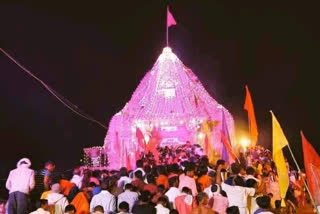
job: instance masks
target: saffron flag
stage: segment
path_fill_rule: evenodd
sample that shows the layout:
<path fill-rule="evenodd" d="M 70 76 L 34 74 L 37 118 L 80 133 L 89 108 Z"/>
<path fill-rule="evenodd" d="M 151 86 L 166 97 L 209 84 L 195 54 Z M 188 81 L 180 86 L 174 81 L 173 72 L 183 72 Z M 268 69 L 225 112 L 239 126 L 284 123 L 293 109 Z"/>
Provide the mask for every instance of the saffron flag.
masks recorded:
<path fill-rule="evenodd" d="M 251 145 L 254 146 L 255 146 L 256 143 L 258 138 L 258 130 L 255 116 L 253 104 L 250 92 L 247 85 L 245 86 L 246 92 L 246 96 L 245 100 L 244 109 L 247 111 L 249 120 L 249 128 L 251 140 Z"/>
<path fill-rule="evenodd" d="M 230 138 L 225 116 L 223 109 L 222 112 L 222 124 L 221 133 L 222 149 L 222 153 L 221 158 L 227 162 L 227 164 L 230 164 L 235 161 L 236 157 L 233 152 L 231 146 L 230 142 Z"/>
<path fill-rule="evenodd" d="M 312 196 L 316 204 L 320 205 L 320 158 L 316 151 L 315 150 L 305 137 L 302 131 L 301 130 L 302 143 L 303 147 L 304 163 L 308 185 L 309 188 Z"/>
<path fill-rule="evenodd" d="M 289 144 L 279 123 L 276 118 L 272 111 L 271 113 L 272 115 L 272 128 L 273 134 L 272 138 L 273 144 L 273 157 L 277 170 L 278 178 L 280 193 L 281 198 L 284 199 L 289 185 L 289 180 L 288 171 L 283 153 L 282 149 Z M 280 205 L 285 206 L 284 201 L 283 199 Z"/>
<path fill-rule="evenodd" d="M 202 125 L 202 129 L 205 135 L 204 149 L 204 153 L 208 156 L 209 162 L 209 163 L 213 164 L 214 162 L 214 151 L 211 142 L 212 142 L 211 138 L 210 121 L 205 121 Z"/>
<path fill-rule="evenodd" d="M 169 9 L 169 6 L 167 9 L 167 28 L 168 28 L 173 25 L 176 25 L 176 22 L 174 18 Z"/>

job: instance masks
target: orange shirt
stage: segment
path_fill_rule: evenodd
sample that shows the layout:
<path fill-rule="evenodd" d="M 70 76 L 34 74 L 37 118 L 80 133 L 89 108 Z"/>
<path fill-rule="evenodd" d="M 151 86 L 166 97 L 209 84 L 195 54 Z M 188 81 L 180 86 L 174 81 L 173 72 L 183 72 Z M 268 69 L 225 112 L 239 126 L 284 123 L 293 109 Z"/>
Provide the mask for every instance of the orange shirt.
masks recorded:
<path fill-rule="evenodd" d="M 198 178 L 197 182 L 200 184 L 202 191 L 206 188 L 210 186 L 212 181 L 211 177 L 207 175 L 203 175 L 199 178 Z"/>
<path fill-rule="evenodd" d="M 159 185 L 164 185 L 165 189 L 168 189 L 169 188 L 168 177 L 164 175 L 159 175 L 157 179 L 156 178 L 156 183 L 159 187 Z"/>
<path fill-rule="evenodd" d="M 75 206 L 76 210 L 76 214 L 88 214 L 90 213 L 90 209 L 87 194 L 83 192 L 79 192 L 76 196 L 71 203 L 71 204 Z"/>
<path fill-rule="evenodd" d="M 70 191 L 73 186 L 75 186 L 75 184 L 67 180 L 61 179 L 60 181 L 60 185 L 62 192 L 63 195 L 68 196 Z"/>

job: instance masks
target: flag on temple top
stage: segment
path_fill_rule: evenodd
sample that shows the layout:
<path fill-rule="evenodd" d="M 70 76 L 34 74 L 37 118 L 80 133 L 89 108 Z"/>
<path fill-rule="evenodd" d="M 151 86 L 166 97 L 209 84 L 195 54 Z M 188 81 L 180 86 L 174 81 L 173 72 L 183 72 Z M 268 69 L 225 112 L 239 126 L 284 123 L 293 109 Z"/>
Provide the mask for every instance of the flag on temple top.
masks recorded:
<path fill-rule="evenodd" d="M 176 22 L 174 18 L 169 9 L 169 7 L 167 7 L 167 28 L 168 28 L 173 25 L 176 25 Z"/>
<path fill-rule="evenodd" d="M 280 193 L 281 198 L 284 199 L 289 185 L 289 180 L 288 171 L 282 149 L 289 144 L 279 123 L 276 118 L 272 111 L 271 110 L 272 118 L 272 129 L 273 135 L 272 133 L 273 151 L 273 159 L 275 163 L 277 170 Z M 285 206 L 284 200 L 282 200 L 281 205 L 281 206 Z"/>
<path fill-rule="evenodd" d="M 250 92 L 247 85 L 245 86 L 246 92 L 246 96 L 245 100 L 244 109 L 247 111 L 249 120 L 249 127 L 251 143 L 252 146 L 255 146 L 256 143 L 258 138 L 258 130 L 255 116 L 253 104 Z"/>
<path fill-rule="evenodd" d="M 302 144 L 303 148 L 304 162 L 305 170 L 309 188 L 312 196 L 316 204 L 320 205 L 320 158 L 316 151 L 315 150 L 305 137 L 302 131 L 301 130 Z"/>
<path fill-rule="evenodd" d="M 230 141 L 230 137 L 228 129 L 226 122 L 226 120 L 225 115 L 223 109 L 222 112 L 222 120 L 221 127 L 222 125 L 221 132 L 222 150 L 221 158 L 226 161 L 227 164 L 230 164 L 235 161 L 236 157 L 233 152 L 231 146 Z"/>

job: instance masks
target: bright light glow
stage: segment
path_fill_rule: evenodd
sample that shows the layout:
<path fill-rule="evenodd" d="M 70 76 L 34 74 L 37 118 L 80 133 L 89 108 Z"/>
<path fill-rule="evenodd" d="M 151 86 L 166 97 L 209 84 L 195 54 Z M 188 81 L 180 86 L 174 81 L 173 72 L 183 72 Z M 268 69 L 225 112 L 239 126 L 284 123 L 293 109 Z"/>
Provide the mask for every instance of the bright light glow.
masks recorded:
<path fill-rule="evenodd" d="M 197 135 L 198 139 L 202 140 L 203 138 L 204 140 L 205 134 L 201 132 L 197 134 L 199 135 L 198 136 Z"/>
<path fill-rule="evenodd" d="M 250 140 L 247 138 L 242 138 L 240 142 L 243 147 L 245 148 L 249 146 L 250 144 Z"/>

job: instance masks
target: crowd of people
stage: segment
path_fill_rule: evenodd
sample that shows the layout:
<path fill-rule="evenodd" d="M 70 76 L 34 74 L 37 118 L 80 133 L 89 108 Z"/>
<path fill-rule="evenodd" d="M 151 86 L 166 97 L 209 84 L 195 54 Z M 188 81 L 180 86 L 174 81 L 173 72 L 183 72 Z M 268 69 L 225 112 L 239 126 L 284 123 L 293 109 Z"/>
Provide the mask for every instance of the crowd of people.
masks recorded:
<path fill-rule="evenodd" d="M 207 157 L 203 156 L 200 145 L 187 144 L 177 149 L 172 147 L 159 148 L 159 162 L 155 161 L 153 154 L 142 154 L 132 171 L 124 167 L 118 170 L 110 170 L 94 171 L 81 167 L 74 169 L 72 173 L 55 174 L 55 163 L 48 161 L 45 165 L 43 170 L 35 171 L 30 168 L 32 162 L 26 158 L 21 159 L 17 164 L 17 168 L 11 171 L 6 182 L 6 186 L 9 191 L 9 197 L 2 209 L 2 213 L 15 214 L 61 214 L 65 213 L 86 214 L 116 213 L 125 214 L 129 213 L 140 214 L 241 214 L 294 213 L 297 206 L 304 206 L 308 199 L 303 186 L 304 174 L 297 174 L 294 170 L 290 170 L 290 186 L 285 199 L 280 198 L 280 194 L 275 165 L 270 151 L 258 146 L 249 149 L 244 153 L 240 153 L 237 160 L 233 163 L 220 159 L 214 163 L 210 163 Z M 286 207 L 282 209 L 281 200 L 286 201 Z"/>

